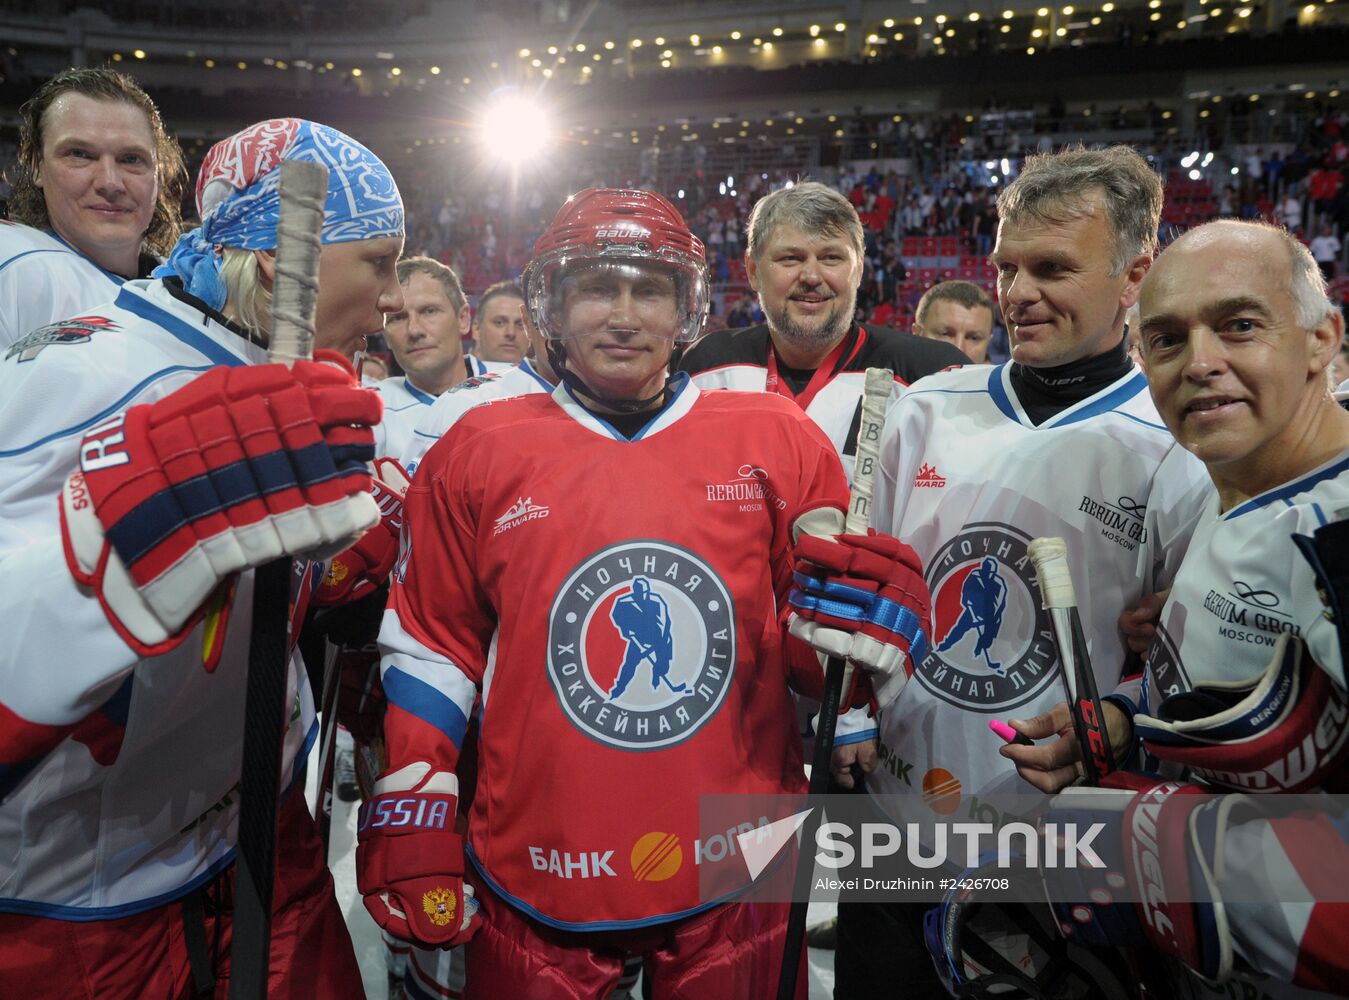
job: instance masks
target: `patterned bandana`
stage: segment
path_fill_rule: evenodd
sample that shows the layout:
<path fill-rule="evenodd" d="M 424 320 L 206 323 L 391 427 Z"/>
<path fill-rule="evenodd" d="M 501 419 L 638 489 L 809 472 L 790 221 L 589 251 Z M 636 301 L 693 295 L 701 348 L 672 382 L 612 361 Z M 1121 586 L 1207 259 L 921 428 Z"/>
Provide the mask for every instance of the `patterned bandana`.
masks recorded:
<path fill-rule="evenodd" d="M 325 244 L 404 235 L 404 214 L 400 193 L 387 167 L 370 151 L 350 137 L 331 127 L 300 119 L 288 118 L 263 121 L 216 144 L 207 154 L 196 185 L 196 205 L 203 223 L 181 237 L 165 264 L 154 270 L 154 277 L 179 276 L 186 290 L 220 311 L 228 294 L 220 275 L 223 247 L 251 250 L 275 249 L 279 208 L 280 163 L 290 159 L 314 160 L 328 167 L 329 179 L 321 241 Z"/>

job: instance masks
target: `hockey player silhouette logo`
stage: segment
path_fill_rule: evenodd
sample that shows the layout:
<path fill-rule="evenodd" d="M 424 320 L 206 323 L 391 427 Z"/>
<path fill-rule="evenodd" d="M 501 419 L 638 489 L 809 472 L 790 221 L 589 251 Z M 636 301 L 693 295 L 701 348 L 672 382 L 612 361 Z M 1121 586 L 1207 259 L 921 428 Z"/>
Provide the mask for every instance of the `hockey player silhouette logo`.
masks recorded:
<path fill-rule="evenodd" d="M 914 674 L 923 688 L 944 701 L 975 711 L 1003 711 L 1034 699 L 1055 677 L 1056 650 L 1047 614 L 1040 607 L 1038 586 L 1026 549 L 1030 539 L 1021 531 L 999 522 L 970 523 L 927 562 L 926 577 L 933 599 L 935 645 Z"/>
<path fill-rule="evenodd" d="M 717 713 L 725 699 L 735 671 L 735 616 L 729 592 L 715 569 L 693 551 L 662 541 L 644 539 L 613 544 L 581 560 L 557 591 L 549 615 L 548 677 L 564 714 L 575 727 L 597 742 L 622 749 L 643 750 L 671 746 L 688 738 Z"/>
<path fill-rule="evenodd" d="M 1007 585 L 999 571 L 997 559 L 989 556 L 965 576 L 960 592 L 961 615 L 939 643 L 937 649 L 942 652 L 952 649 L 971 631 L 975 631 L 974 655 L 982 658 L 988 668 L 1001 677 L 1004 673 L 1003 665 L 991 659 L 988 651 L 999 634 L 1006 605 Z"/>
<path fill-rule="evenodd" d="M 673 649 L 668 603 L 652 590 L 650 580 L 638 575 L 633 579 L 630 592 L 616 599 L 610 612 L 611 620 L 627 644 L 616 681 L 609 693 L 610 702 L 621 697 L 642 664 L 649 663 L 651 688 L 655 689 L 662 683 L 673 693 L 686 693 L 688 689 L 685 683 L 673 684 L 669 678 Z"/>

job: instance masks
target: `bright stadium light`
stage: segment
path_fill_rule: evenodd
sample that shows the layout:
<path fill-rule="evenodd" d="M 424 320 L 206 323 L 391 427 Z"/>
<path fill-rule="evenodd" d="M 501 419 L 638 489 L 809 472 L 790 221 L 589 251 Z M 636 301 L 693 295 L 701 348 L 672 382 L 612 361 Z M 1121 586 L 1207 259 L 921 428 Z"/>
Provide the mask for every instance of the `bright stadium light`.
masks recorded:
<path fill-rule="evenodd" d="M 1187 168 L 1191 168 L 1198 159 L 1200 155 L 1198 151 L 1194 151 L 1182 158 L 1181 163 L 1182 167 Z"/>
<path fill-rule="evenodd" d="M 512 164 L 522 164 L 538 157 L 549 145 L 552 130 L 548 115 L 533 99 L 516 94 L 507 94 L 496 99 L 484 112 L 481 122 L 481 142 L 493 159 Z"/>

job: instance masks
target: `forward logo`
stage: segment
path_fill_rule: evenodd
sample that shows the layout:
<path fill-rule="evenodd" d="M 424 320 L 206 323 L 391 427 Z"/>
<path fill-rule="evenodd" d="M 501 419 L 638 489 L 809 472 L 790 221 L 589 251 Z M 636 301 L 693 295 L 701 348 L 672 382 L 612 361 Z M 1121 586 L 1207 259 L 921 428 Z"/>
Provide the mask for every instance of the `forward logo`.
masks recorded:
<path fill-rule="evenodd" d="M 532 498 L 521 498 L 496 520 L 493 531 L 493 537 L 526 522 L 547 517 L 550 513 L 550 508 L 544 505 L 535 505 Z"/>
<path fill-rule="evenodd" d="M 938 473 L 932 464 L 923 464 L 918 471 L 913 484 L 915 488 L 942 488 L 946 485 L 947 479 Z"/>

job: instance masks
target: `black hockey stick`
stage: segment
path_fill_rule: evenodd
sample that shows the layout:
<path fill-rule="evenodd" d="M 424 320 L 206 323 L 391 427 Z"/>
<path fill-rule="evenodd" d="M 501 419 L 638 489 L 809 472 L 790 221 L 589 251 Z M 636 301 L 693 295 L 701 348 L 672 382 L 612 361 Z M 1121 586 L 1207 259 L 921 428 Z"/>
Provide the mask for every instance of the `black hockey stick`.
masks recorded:
<path fill-rule="evenodd" d="M 275 851 L 282 740 L 285 733 L 291 559 L 283 557 L 259 568 L 254 577 L 253 611 L 245 709 L 230 986 L 230 1000 L 265 1000 L 268 987 Z M 312 357 L 314 307 L 317 296 L 320 237 L 328 170 L 320 164 L 286 160 L 281 169 L 276 275 L 273 292 L 272 325 L 269 340 L 269 361 L 287 363 Z"/>
<path fill-rule="evenodd" d="M 870 520 L 870 504 L 885 408 L 894 380 L 893 373 L 885 369 L 870 368 L 866 371 L 852 487 L 845 527 L 847 533 L 865 533 Z M 777 1000 L 791 1000 L 795 997 L 814 867 L 813 845 L 821 820 L 821 809 L 810 811 L 804 823 L 778 983 Z M 841 694 L 852 668 L 840 657 L 828 657 L 808 791 L 811 798 L 824 794 L 828 787 L 833 745 Z"/>
<path fill-rule="evenodd" d="M 321 720 L 319 747 L 318 787 L 316 797 L 316 817 L 326 862 L 329 848 L 333 807 L 333 790 L 338 722 L 336 709 L 340 684 L 339 679 L 341 668 L 338 662 L 339 647 L 333 641 L 324 639 L 324 659 L 323 688 L 320 706 Z"/>
<path fill-rule="evenodd" d="M 1099 785 L 1100 779 L 1114 769 L 1114 762 L 1100 698 L 1093 673 L 1075 596 L 1074 586 L 1068 564 L 1066 543 L 1059 537 L 1042 537 L 1030 542 L 1027 552 L 1035 567 L 1044 608 L 1049 611 L 1058 651 L 1058 659 L 1067 694 L 1067 700 L 1082 758 L 1085 780 L 1088 785 Z"/>

